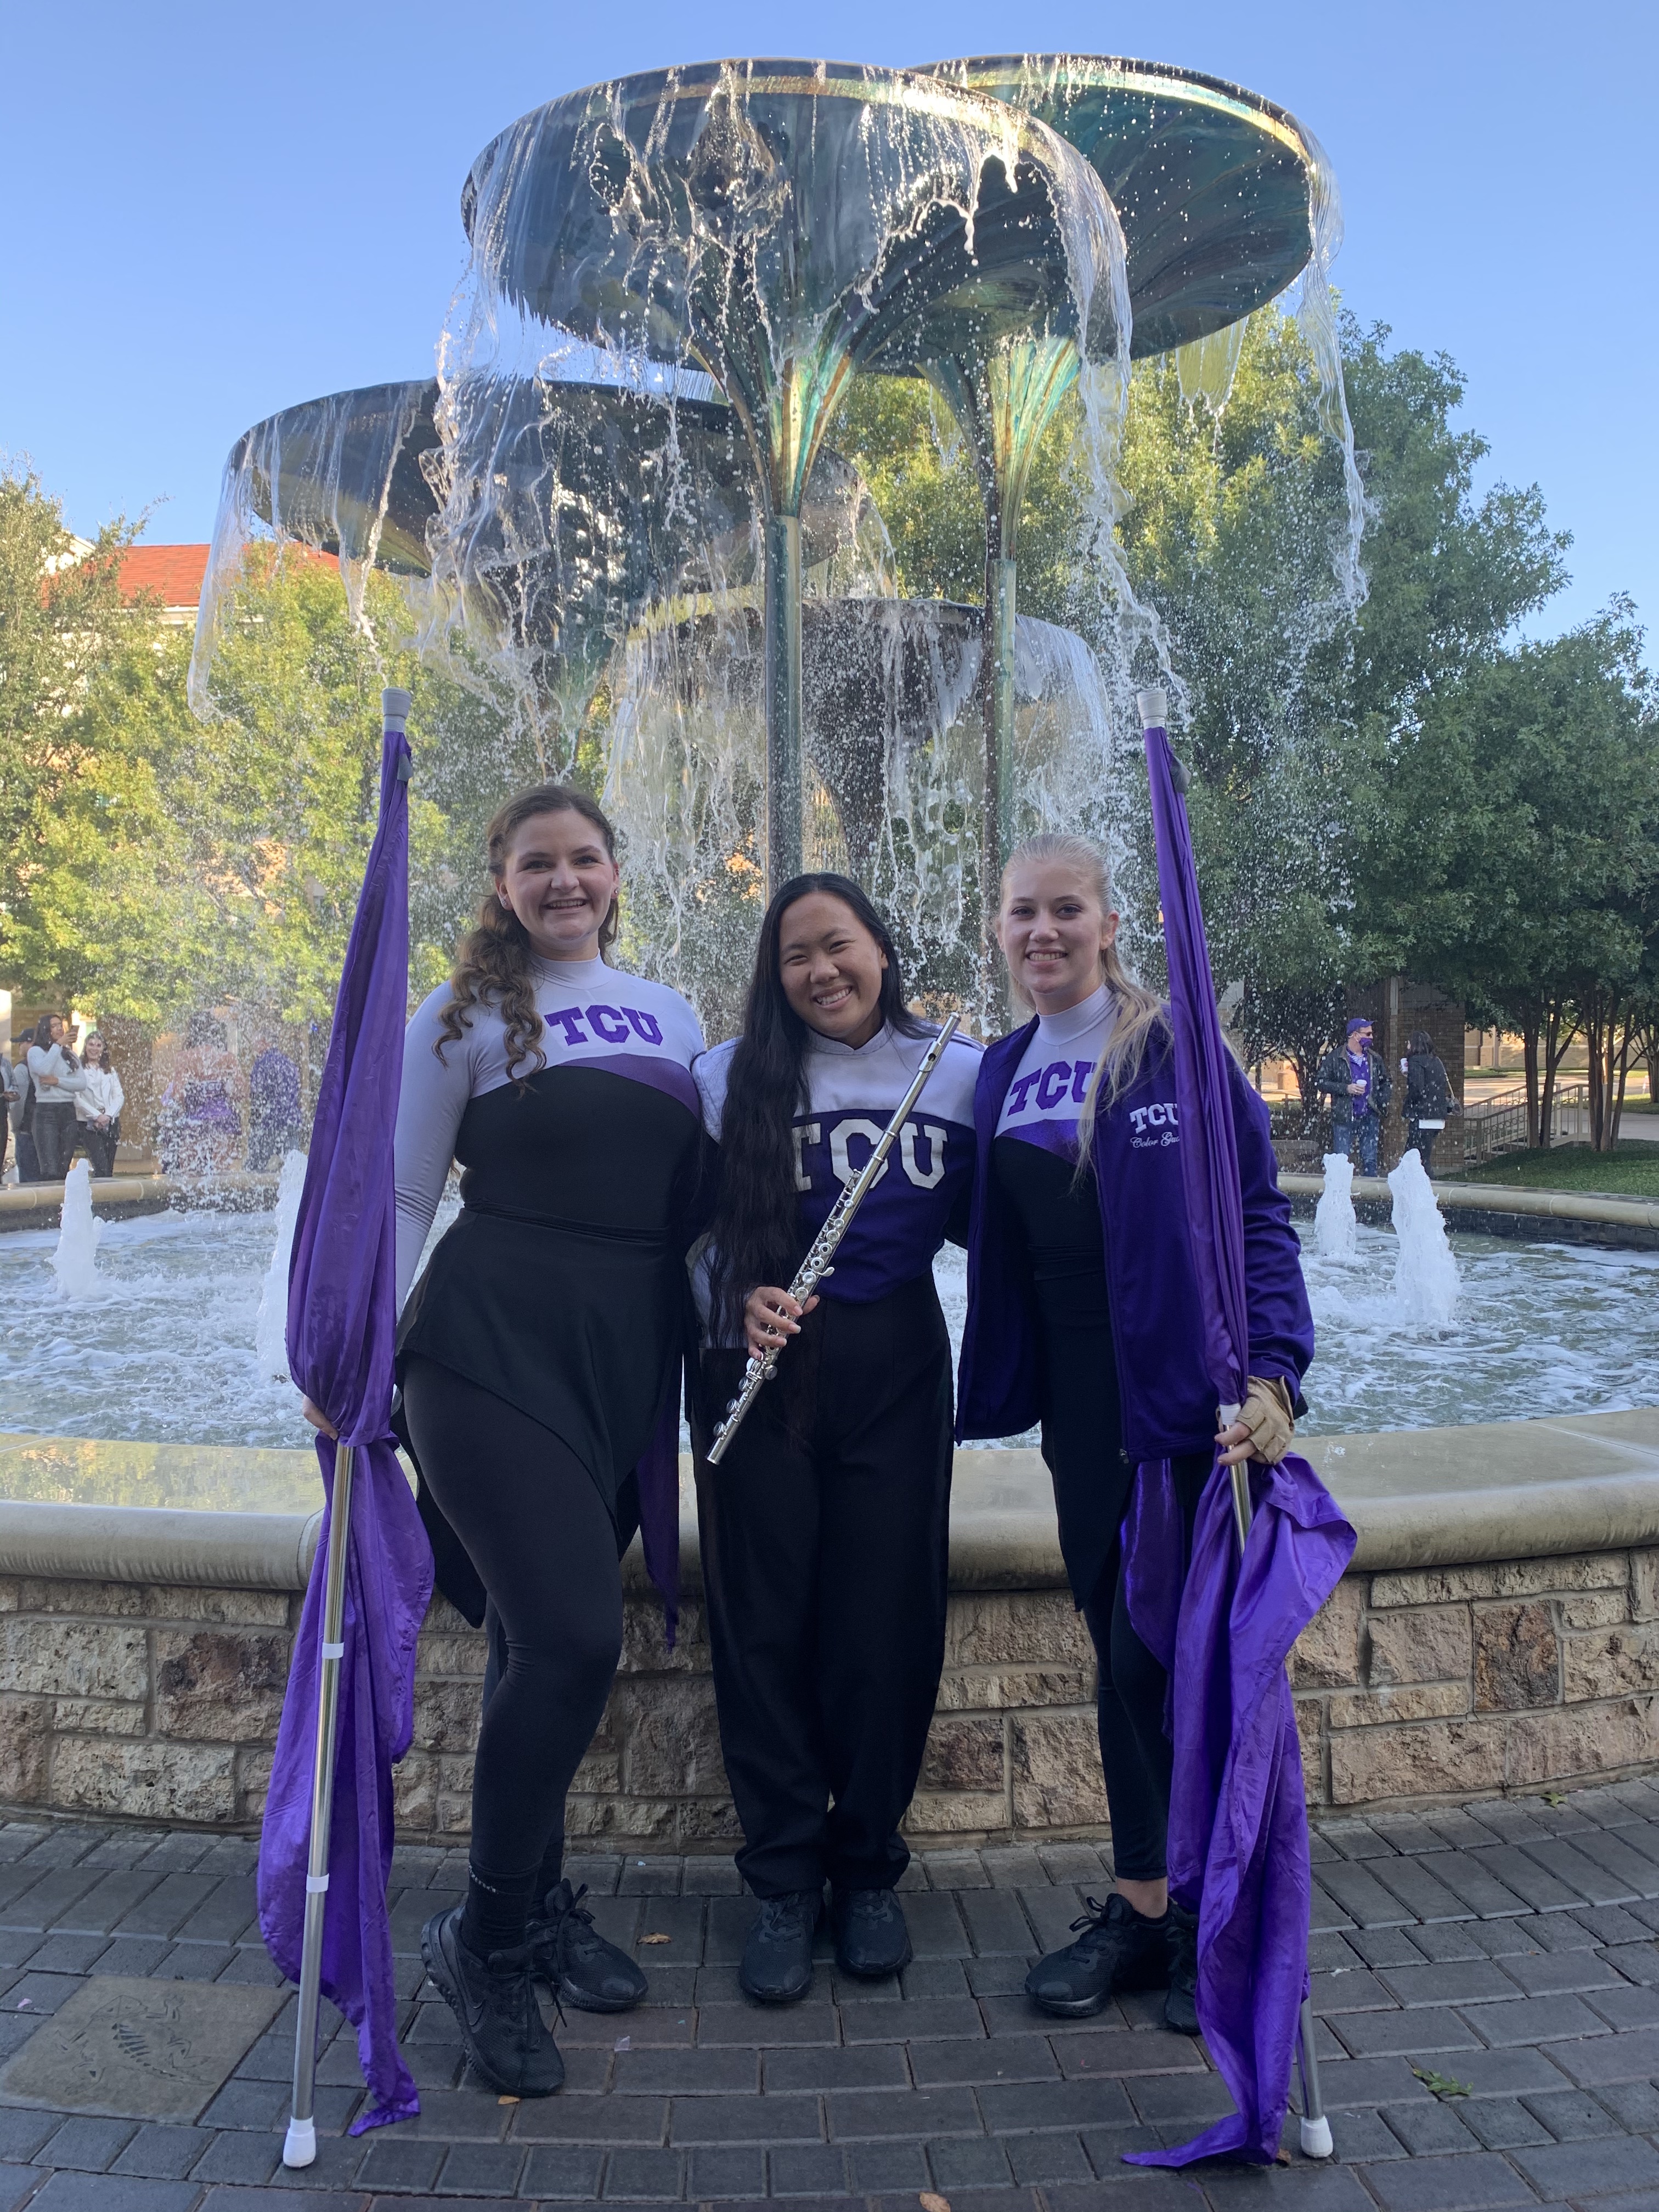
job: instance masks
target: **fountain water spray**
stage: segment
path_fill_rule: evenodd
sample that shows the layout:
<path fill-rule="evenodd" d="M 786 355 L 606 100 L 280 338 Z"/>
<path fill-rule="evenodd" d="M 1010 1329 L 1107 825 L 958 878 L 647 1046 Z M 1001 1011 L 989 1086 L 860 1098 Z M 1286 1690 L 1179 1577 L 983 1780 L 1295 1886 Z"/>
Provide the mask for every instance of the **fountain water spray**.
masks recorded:
<path fill-rule="evenodd" d="M 1460 1276 L 1429 1177 L 1416 1151 L 1410 1149 L 1387 1177 L 1393 1200 L 1393 1223 L 1399 1246 L 1394 1284 L 1395 1300 L 1406 1319 L 1419 1324 L 1440 1328 L 1453 1320 L 1461 1292 Z"/>
<path fill-rule="evenodd" d="M 292 1149 L 284 1157 L 279 1177 L 275 1218 L 275 1244 L 264 1278 L 254 1328 L 255 1352 L 261 1375 L 278 1380 L 289 1380 L 287 1346 L 289 1283 L 293 1241 L 303 1188 L 307 1155 Z"/>
<path fill-rule="evenodd" d="M 1350 1259 L 1356 1255 L 1358 1242 L 1358 1221 L 1352 1202 L 1353 1166 L 1346 1153 L 1332 1153 L 1323 1156 L 1324 1188 L 1316 1209 L 1315 1234 L 1317 1249 L 1322 1257 L 1332 1259 Z"/>
<path fill-rule="evenodd" d="M 108 1291 L 95 1266 L 95 1253 L 105 1225 L 92 1212 L 90 1162 L 83 1158 L 75 1163 L 65 1179 L 59 1240 L 51 1261 L 61 1295 L 76 1300 L 103 1297 Z"/>

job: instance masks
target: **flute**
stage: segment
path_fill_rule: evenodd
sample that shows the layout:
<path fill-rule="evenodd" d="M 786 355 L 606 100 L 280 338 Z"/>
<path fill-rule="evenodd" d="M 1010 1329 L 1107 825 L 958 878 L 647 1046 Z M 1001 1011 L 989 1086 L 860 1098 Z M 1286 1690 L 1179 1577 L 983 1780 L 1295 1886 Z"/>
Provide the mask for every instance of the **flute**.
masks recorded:
<path fill-rule="evenodd" d="M 911 1085 L 862 1169 L 848 1179 L 789 1287 L 789 1297 L 804 1306 L 823 1277 L 833 1271 L 830 1262 L 859 1207 L 879 1176 L 890 1152 L 959 1023 L 957 1015 L 951 1013 L 927 1048 Z M 708 1464 L 716 1467 L 763 1384 L 772 1379 L 783 1345 L 777 1345 L 763 1355 L 749 1358 L 739 1392 L 731 1401 L 707 1454 Z"/>

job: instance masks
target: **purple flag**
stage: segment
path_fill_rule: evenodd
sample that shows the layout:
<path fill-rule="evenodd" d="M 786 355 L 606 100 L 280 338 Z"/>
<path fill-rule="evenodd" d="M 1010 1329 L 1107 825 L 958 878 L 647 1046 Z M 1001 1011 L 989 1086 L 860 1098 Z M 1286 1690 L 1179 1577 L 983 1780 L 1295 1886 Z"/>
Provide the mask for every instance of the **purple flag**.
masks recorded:
<path fill-rule="evenodd" d="M 1222 2154 L 1266 2163 L 1278 2156 L 1307 1971 L 1310 1867 L 1299 1745 L 1285 1664 L 1294 1641 L 1338 1583 L 1353 1549 L 1354 1534 L 1305 1460 L 1249 1468 L 1255 1516 L 1241 1559 L 1228 1471 L 1217 1461 L 1199 1503 L 1184 1585 L 1179 1522 L 1167 1462 L 1142 1465 L 1124 1532 L 1126 1583 L 1134 1626 L 1170 1672 L 1169 1712 L 1175 1757 L 1169 1838 L 1170 1887 L 1180 1903 L 1199 1913 L 1197 2009 L 1203 2033 L 1238 2111 L 1175 2149 L 1128 2154 L 1133 2163 L 1171 2166 Z M 1226 1065 L 1180 777 L 1163 727 L 1145 733 L 1169 972 L 1183 1191 L 1203 1319 L 1206 1368 L 1219 1406 L 1242 1402 L 1250 1358 L 1243 1213 Z"/>
<path fill-rule="evenodd" d="M 374 2102 L 351 2132 L 413 2116 L 419 2099 L 397 2045 L 396 1996 L 386 1894 L 393 1840 L 392 1770 L 411 1741 L 415 1644 L 432 1590 L 431 1553 L 391 1435 L 395 1328 L 393 1146 L 408 992 L 408 747 L 400 727 L 388 722 L 383 742 L 379 822 L 345 958 L 314 1123 L 289 1277 L 288 1345 L 290 1376 L 355 1449 L 321 1988 L 356 2028 L 361 2063 Z M 272 1959 L 288 1978 L 300 1978 L 328 1531 L 325 1512 L 296 1637 L 264 1820 L 258 1873 L 259 1923 Z M 317 1446 L 325 1491 L 331 1504 L 336 1445 L 319 1435 Z"/>

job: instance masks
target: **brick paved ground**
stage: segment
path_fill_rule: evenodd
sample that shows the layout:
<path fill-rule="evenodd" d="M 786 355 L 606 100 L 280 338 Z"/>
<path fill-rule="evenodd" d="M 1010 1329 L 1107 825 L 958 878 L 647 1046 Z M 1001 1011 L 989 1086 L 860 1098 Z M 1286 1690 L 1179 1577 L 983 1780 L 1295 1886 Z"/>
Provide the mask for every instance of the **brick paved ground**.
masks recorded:
<path fill-rule="evenodd" d="M 298 2187 L 313 2212 L 690 2199 L 732 2211 L 747 2200 L 911 2209 L 931 2189 L 959 2212 L 1228 2212 L 1254 2203 L 1405 2212 L 1547 2203 L 1624 2212 L 1659 2201 L 1659 1787 L 1632 1783 L 1576 1794 L 1555 1807 L 1533 1797 L 1437 1814 L 1326 1822 L 1316 1838 L 1316 1991 L 1339 2160 L 1264 2171 L 1211 2166 L 1183 2177 L 1149 2176 L 1119 2163 L 1123 2149 L 1183 2137 L 1227 2105 L 1200 2047 L 1155 2026 L 1156 2001 L 1133 1996 L 1091 2023 L 1043 2023 L 1018 1993 L 1030 1957 L 1061 1939 L 1084 1893 L 1106 1886 L 1102 1856 L 1085 1844 L 930 1855 L 906 1884 L 917 1959 L 899 1985 L 842 1985 L 826 1962 L 807 2003 L 770 2013 L 742 2002 L 732 1967 L 749 1910 L 725 1861 L 592 1857 L 579 1863 L 611 1937 L 636 1944 L 654 1982 L 649 2006 L 619 2020 L 572 2014 L 561 2035 L 570 2080 L 557 2099 L 506 2106 L 466 2081 L 448 2012 L 423 1985 L 416 1946 L 425 1916 L 455 1895 L 462 1861 L 432 1849 L 400 1852 L 392 1879 L 410 2051 L 426 2107 L 418 2123 L 354 2141 L 343 2135 L 360 2096 L 350 2037 L 333 2039 L 322 2060 L 318 2164 L 291 2177 L 277 2163 L 293 2032 L 290 2007 L 191 2128 L 0 2109 L 0 2212 L 269 2212 Z M 15 2049 L 91 1974 L 271 1980 L 252 1925 L 252 1844 L 192 1833 L 0 1825 L 0 2057 Z M 1420 2076 L 1432 2072 L 1469 2093 L 1437 2095 Z"/>

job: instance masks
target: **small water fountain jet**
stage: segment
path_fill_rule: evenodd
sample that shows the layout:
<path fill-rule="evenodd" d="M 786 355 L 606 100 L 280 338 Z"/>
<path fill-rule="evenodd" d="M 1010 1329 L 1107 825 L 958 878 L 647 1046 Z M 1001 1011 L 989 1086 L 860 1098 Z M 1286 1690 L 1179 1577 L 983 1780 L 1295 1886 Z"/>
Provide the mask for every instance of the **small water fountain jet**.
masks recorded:
<path fill-rule="evenodd" d="M 1358 1222 L 1352 1195 L 1354 1174 L 1352 1162 L 1346 1153 L 1333 1153 L 1323 1156 L 1324 1186 L 1316 1208 L 1315 1235 L 1317 1249 L 1322 1257 L 1335 1260 L 1352 1259 L 1358 1248 Z"/>
<path fill-rule="evenodd" d="M 60 1296 L 77 1301 L 105 1297 L 109 1289 L 97 1270 L 95 1256 L 105 1224 L 93 1214 L 91 1191 L 91 1164 L 83 1158 L 74 1163 L 65 1179 L 59 1238 L 51 1262 Z"/>
<path fill-rule="evenodd" d="M 284 1157 L 279 1176 L 275 1212 L 274 1249 L 264 1278 L 254 1329 L 254 1348 L 260 1374 L 273 1380 L 289 1380 L 287 1337 L 289 1283 L 293 1243 L 307 1168 L 307 1154 L 291 1150 Z"/>
<path fill-rule="evenodd" d="M 1393 1224 L 1399 1247 L 1394 1280 L 1395 1298 L 1405 1319 L 1418 1324 L 1438 1328 L 1449 1325 L 1455 1316 L 1461 1292 L 1461 1278 L 1431 1185 L 1417 1151 L 1409 1148 L 1387 1178 L 1393 1200 Z"/>

